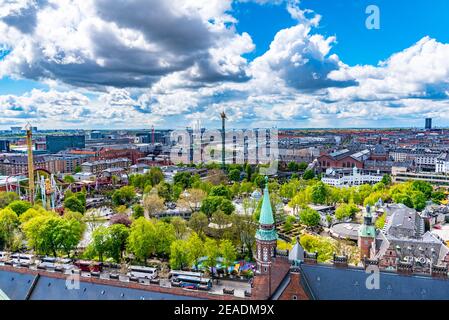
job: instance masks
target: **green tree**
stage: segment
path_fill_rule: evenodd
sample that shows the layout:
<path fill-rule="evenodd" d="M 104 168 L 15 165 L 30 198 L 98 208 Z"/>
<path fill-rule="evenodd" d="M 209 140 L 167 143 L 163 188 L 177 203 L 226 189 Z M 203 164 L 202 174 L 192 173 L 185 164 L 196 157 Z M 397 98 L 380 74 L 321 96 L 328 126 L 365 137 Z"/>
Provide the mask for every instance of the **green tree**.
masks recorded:
<path fill-rule="evenodd" d="M 110 236 L 108 230 L 108 228 L 104 226 L 99 226 L 93 231 L 92 236 L 91 247 L 93 251 L 97 255 L 100 262 L 102 262 L 110 247 Z"/>
<path fill-rule="evenodd" d="M 309 169 L 310 170 L 306 170 L 303 175 L 303 179 L 306 180 L 311 180 L 315 178 L 315 174 L 314 171 Z"/>
<path fill-rule="evenodd" d="M 61 242 L 60 246 L 62 251 L 68 256 L 70 257 L 70 253 L 75 250 L 79 243 L 82 237 L 85 227 L 83 223 L 79 220 L 73 217 L 69 218 L 65 218 L 61 220 L 59 225 L 58 230 L 60 236 Z"/>
<path fill-rule="evenodd" d="M 20 200 L 19 195 L 13 192 L 0 192 L 0 209 L 3 208 L 4 208 L 10 204 L 12 202 L 16 200 Z"/>
<path fill-rule="evenodd" d="M 170 224 L 174 227 L 176 238 L 177 239 L 183 239 L 187 232 L 187 221 L 182 218 L 178 216 L 171 218 Z"/>
<path fill-rule="evenodd" d="M 207 196 L 203 201 L 201 207 L 201 211 L 207 215 L 209 217 L 211 217 L 213 213 L 219 210 L 223 211 L 224 213 L 229 215 L 230 214 L 235 210 L 235 208 L 231 201 L 222 197 L 218 196 Z"/>
<path fill-rule="evenodd" d="M 235 248 L 231 241 L 229 240 L 222 240 L 220 244 L 220 253 L 223 259 L 223 264 L 226 268 L 226 272 L 227 272 L 229 267 L 233 265 L 237 257 L 237 253 Z"/>
<path fill-rule="evenodd" d="M 325 204 L 327 203 L 327 199 L 329 195 L 329 188 L 323 182 L 319 181 L 314 185 L 312 186 L 311 195 L 311 199 L 314 204 Z"/>
<path fill-rule="evenodd" d="M 73 183 L 75 182 L 75 178 L 74 177 L 70 175 L 65 175 L 63 181 L 66 183 Z"/>
<path fill-rule="evenodd" d="M 75 173 L 79 173 L 82 172 L 82 167 L 79 165 L 77 165 L 74 170 Z"/>
<path fill-rule="evenodd" d="M 190 172 L 186 172 L 185 171 L 181 172 L 178 172 L 174 175 L 173 180 L 175 185 L 176 184 L 182 186 L 183 189 L 186 189 L 191 187 L 192 180 L 192 175 Z"/>
<path fill-rule="evenodd" d="M 385 186 L 387 186 L 391 184 L 392 183 L 391 176 L 386 174 L 387 175 L 384 175 L 381 181 Z"/>
<path fill-rule="evenodd" d="M 375 224 L 376 228 L 379 229 L 383 229 L 385 225 L 386 219 L 386 215 L 385 213 L 383 214 L 376 219 Z"/>
<path fill-rule="evenodd" d="M 182 240 L 177 240 L 173 241 L 170 247 L 170 261 L 169 261 L 171 269 L 176 270 L 181 270 L 185 268 L 188 264 L 189 263 L 188 250 L 186 241 Z"/>
<path fill-rule="evenodd" d="M 173 200 L 173 190 L 172 185 L 166 182 L 161 182 L 156 186 L 157 190 L 159 196 L 163 198 L 165 202 L 169 202 Z"/>
<path fill-rule="evenodd" d="M 154 225 L 149 221 L 144 218 L 139 218 L 133 222 L 128 240 L 128 244 L 127 249 L 134 254 L 137 260 L 144 262 L 145 266 L 147 260 L 152 253 L 156 251 L 156 243 Z"/>
<path fill-rule="evenodd" d="M 291 162 L 289 162 L 287 166 L 287 167 L 289 171 L 293 171 L 295 172 L 299 170 L 299 166 L 298 163 L 297 163 L 293 161 Z"/>
<path fill-rule="evenodd" d="M 25 212 L 29 209 L 33 207 L 31 205 L 28 201 L 16 200 L 12 202 L 7 206 L 10 208 L 19 216 Z"/>
<path fill-rule="evenodd" d="M 446 199 L 445 193 L 441 191 L 436 191 L 432 193 L 431 198 L 434 203 L 441 204 L 442 201 Z"/>
<path fill-rule="evenodd" d="M 302 223 L 308 227 L 313 227 L 319 225 L 320 219 L 321 218 L 318 212 L 310 208 L 304 208 L 300 213 L 300 219 L 301 223 Z"/>
<path fill-rule="evenodd" d="M 212 269 L 211 268 L 215 267 L 217 263 L 217 258 L 219 257 L 220 253 L 219 247 L 217 243 L 214 239 L 208 238 L 207 238 L 204 244 L 204 248 L 205 254 L 208 258 L 204 261 L 204 265 L 209 268 L 210 271 Z"/>
<path fill-rule="evenodd" d="M 85 208 L 83 205 L 82 201 L 76 196 L 70 196 L 72 197 L 65 198 L 64 201 L 64 208 L 68 209 L 68 210 L 76 212 L 83 213 L 85 212 Z"/>
<path fill-rule="evenodd" d="M 228 179 L 232 181 L 236 182 L 240 181 L 240 170 L 236 169 L 232 169 L 234 170 L 229 171 L 228 175 Z"/>
<path fill-rule="evenodd" d="M 143 206 L 139 205 L 140 204 L 135 204 L 132 208 L 133 211 L 132 216 L 135 219 L 137 219 L 141 217 L 144 217 L 144 210 Z"/>
<path fill-rule="evenodd" d="M 327 262 L 332 259 L 333 255 L 336 251 L 336 247 L 331 241 L 330 239 L 323 237 L 310 235 L 306 234 L 306 235 L 301 236 L 300 242 L 303 248 L 308 252 L 318 252 L 318 262 Z"/>
<path fill-rule="evenodd" d="M 19 219 L 16 213 L 10 208 L 6 208 L 0 211 L 0 239 L 4 244 L 7 249 L 11 249 L 13 242 L 14 238 L 14 234 L 19 224 Z"/>
<path fill-rule="evenodd" d="M 194 265 L 196 270 L 198 270 L 199 259 L 204 256 L 204 244 L 200 237 L 195 233 L 193 232 L 190 236 L 187 241 L 187 247 L 189 263 L 192 265 Z"/>
<path fill-rule="evenodd" d="M 189 227 L 195 232 L 200 235 L 203 235 L 209 223 L 207 216 L 202 212 L 196 212 L 192 214 L 190 219 L 188 223 Z"/>
<path fill-rule="evenodd" d="M 108 227 L 109 241 L 108 252 L 110 257 L 114 259 L 118 263 L 123 260 L 123 254 L 126 249 L 127 242 L 130 232 L 129 228 L 128 228 L 122 224 L 115 224 Z"/>
<path fill-rule="evenodd" d="M 209 194 L 209 196 L 218 196 L 223 197 L 227 199 L 231 199 L 231 193 L 228 187 L 224 185 L 213 186 Z"/>
<path fill-rule="evenodd" d="M 165 209 L 164 200 L 156 194 L 155 193 L 152 193 L 145 195 L 143 199 L 143 206 L 147 213 L 148 213 L 149 217 L 151 217 L 156 214 L 161 212 Z"/>
<path fill-rule="evenodd" d="M 343 220 L 349 218 L 353 218 L 354 216 L 359 210 L 357 206 L 353 204 L 342 204 L 336 209 L 335 214 L 335 218 L 339 220 Z"/>
<path fill-rule="evenodd" d="M 115 191 L 112 196 L 112 200 L 113 204 L 117 206 L 122 205 L 128 205 L 135 199 L 136 195 L 135 190 L 133 186 L 125 186 Z"/>
<path fill-rule="evenodd" d="M 298 169 L 300 171 L 305 171 L 307 169 L 308 165 L 309 164 L 305 162 L 301 162 L 300 164 L 299 162 Z"/>

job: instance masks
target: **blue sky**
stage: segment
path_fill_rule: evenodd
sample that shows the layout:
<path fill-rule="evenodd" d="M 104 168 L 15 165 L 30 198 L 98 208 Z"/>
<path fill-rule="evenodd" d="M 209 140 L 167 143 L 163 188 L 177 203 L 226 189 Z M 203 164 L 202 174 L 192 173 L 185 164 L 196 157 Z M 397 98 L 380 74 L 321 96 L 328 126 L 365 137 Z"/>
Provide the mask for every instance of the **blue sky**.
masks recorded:
<path fill-rule="evenodd" d="M 73 1 L 8 1 L 0 15 L 0 129 L 30 121 L 42 127 L 113 128 L 186 126 L 199 119 L 206 125 L 215 126 L 219 123 L 218 113 L 226 109 L 231 126 L 326 127 L 366 127 L 421 126 L 424 117 L 433 117 L 435 125 L 444 125 L 449 119 L 449 34 L 449 1 L 389 0 L 223 0 L 219 1 L 175 0 L 168 2 L 160 0 L 136 0 L 127 2 L 99 0 Z M 380 12 L 380 30 L 368 30 L 365 26 L 367 5 L 378 5 Z"/>

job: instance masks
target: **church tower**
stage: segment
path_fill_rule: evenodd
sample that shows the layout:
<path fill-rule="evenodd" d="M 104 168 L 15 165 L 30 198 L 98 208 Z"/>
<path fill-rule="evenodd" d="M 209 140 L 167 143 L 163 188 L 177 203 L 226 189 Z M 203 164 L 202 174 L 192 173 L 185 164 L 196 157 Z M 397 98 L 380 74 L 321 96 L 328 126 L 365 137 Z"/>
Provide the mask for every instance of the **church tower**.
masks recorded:
<path fill-rule="evenodd" d="M 366 258 L 370 258 L 370 254 L 373 243 L 375 244 L 376 235 L 376 231 L 373 222 L 371 210 L 371 207 L 368 205 L 364 214 L 364 218 L 363 223 L 360 227 L 358 235 L 358 244 L 360 251 L 360 258 L 362 259 Z"/>
<path fill-rule="evenodd" d="M 256 255 L 257 273 L 263 275 L 268 275 L 269 291 L 269 295 L 271 295 L 271 268 L 274 257 L 275 259 L 277 242 L 278 237 L 275 228 L 274 219 L 270 199 L 268 188 L 268 178 L 265 176 L 266 183 L 264 191 L 260 216 L 259 221 L 259 227 L 256 233 L 256 245 L 257 251 Z"/>

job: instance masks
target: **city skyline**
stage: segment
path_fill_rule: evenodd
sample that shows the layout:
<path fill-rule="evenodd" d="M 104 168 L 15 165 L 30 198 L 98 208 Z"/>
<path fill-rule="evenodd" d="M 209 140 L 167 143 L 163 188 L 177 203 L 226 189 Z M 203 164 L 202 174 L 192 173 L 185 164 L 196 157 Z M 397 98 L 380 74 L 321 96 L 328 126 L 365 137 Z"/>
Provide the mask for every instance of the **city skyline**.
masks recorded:
<path fill-rule="evenodd" d="M 195 1 L 179 0 L 168 3 L 161 1 L 132 1 L 122 4 L 103 1 L 12 1 L 2 5 L 0 18 L 0 131 L 15 126 L 23 126 L 28 122 L 43 129 L 127 129 L 150 128 L 183 128 L 199 118 L 206 127 L 219 127 L 219 112 L 226 110 L 230 128 L 260 127 L 297 128 L 423 128 L 426 116 L 434 119 L 433 127 L 444 127 L 448 117 L 448 74 L 449 38 L 445 31 L 449 25 L 443 14 L 449 5 L 443 1 L 435 1 L 432 6 L 412 1 L 376 1 L 380 19 L 380 30 L 369 30 L 366 26 L 368 1 L 354 1 L 347 5 L 306 0 L 211 1 L 203 3 Z"/>

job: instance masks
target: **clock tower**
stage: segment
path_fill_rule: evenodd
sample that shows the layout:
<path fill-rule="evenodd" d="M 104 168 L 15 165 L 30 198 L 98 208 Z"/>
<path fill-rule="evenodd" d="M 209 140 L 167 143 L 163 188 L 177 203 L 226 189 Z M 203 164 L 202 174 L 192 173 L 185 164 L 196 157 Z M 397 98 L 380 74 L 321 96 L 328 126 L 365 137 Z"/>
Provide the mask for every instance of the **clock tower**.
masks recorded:
<path fill-rule="evenodd" d="M 276 249 L 278 237 L 275 228 L 274 219 L 268 189 L 268 178 L 265 177 L 266 182 L 263 197 L 259 221 L 259 227 L 256 233 L 256 246 L 257 250 L 256 255 L 257 273 L 261 275 L 268 275 L 269 293 L 271 297 L 271 269 L 273 260 L 276 255 Z"/>

